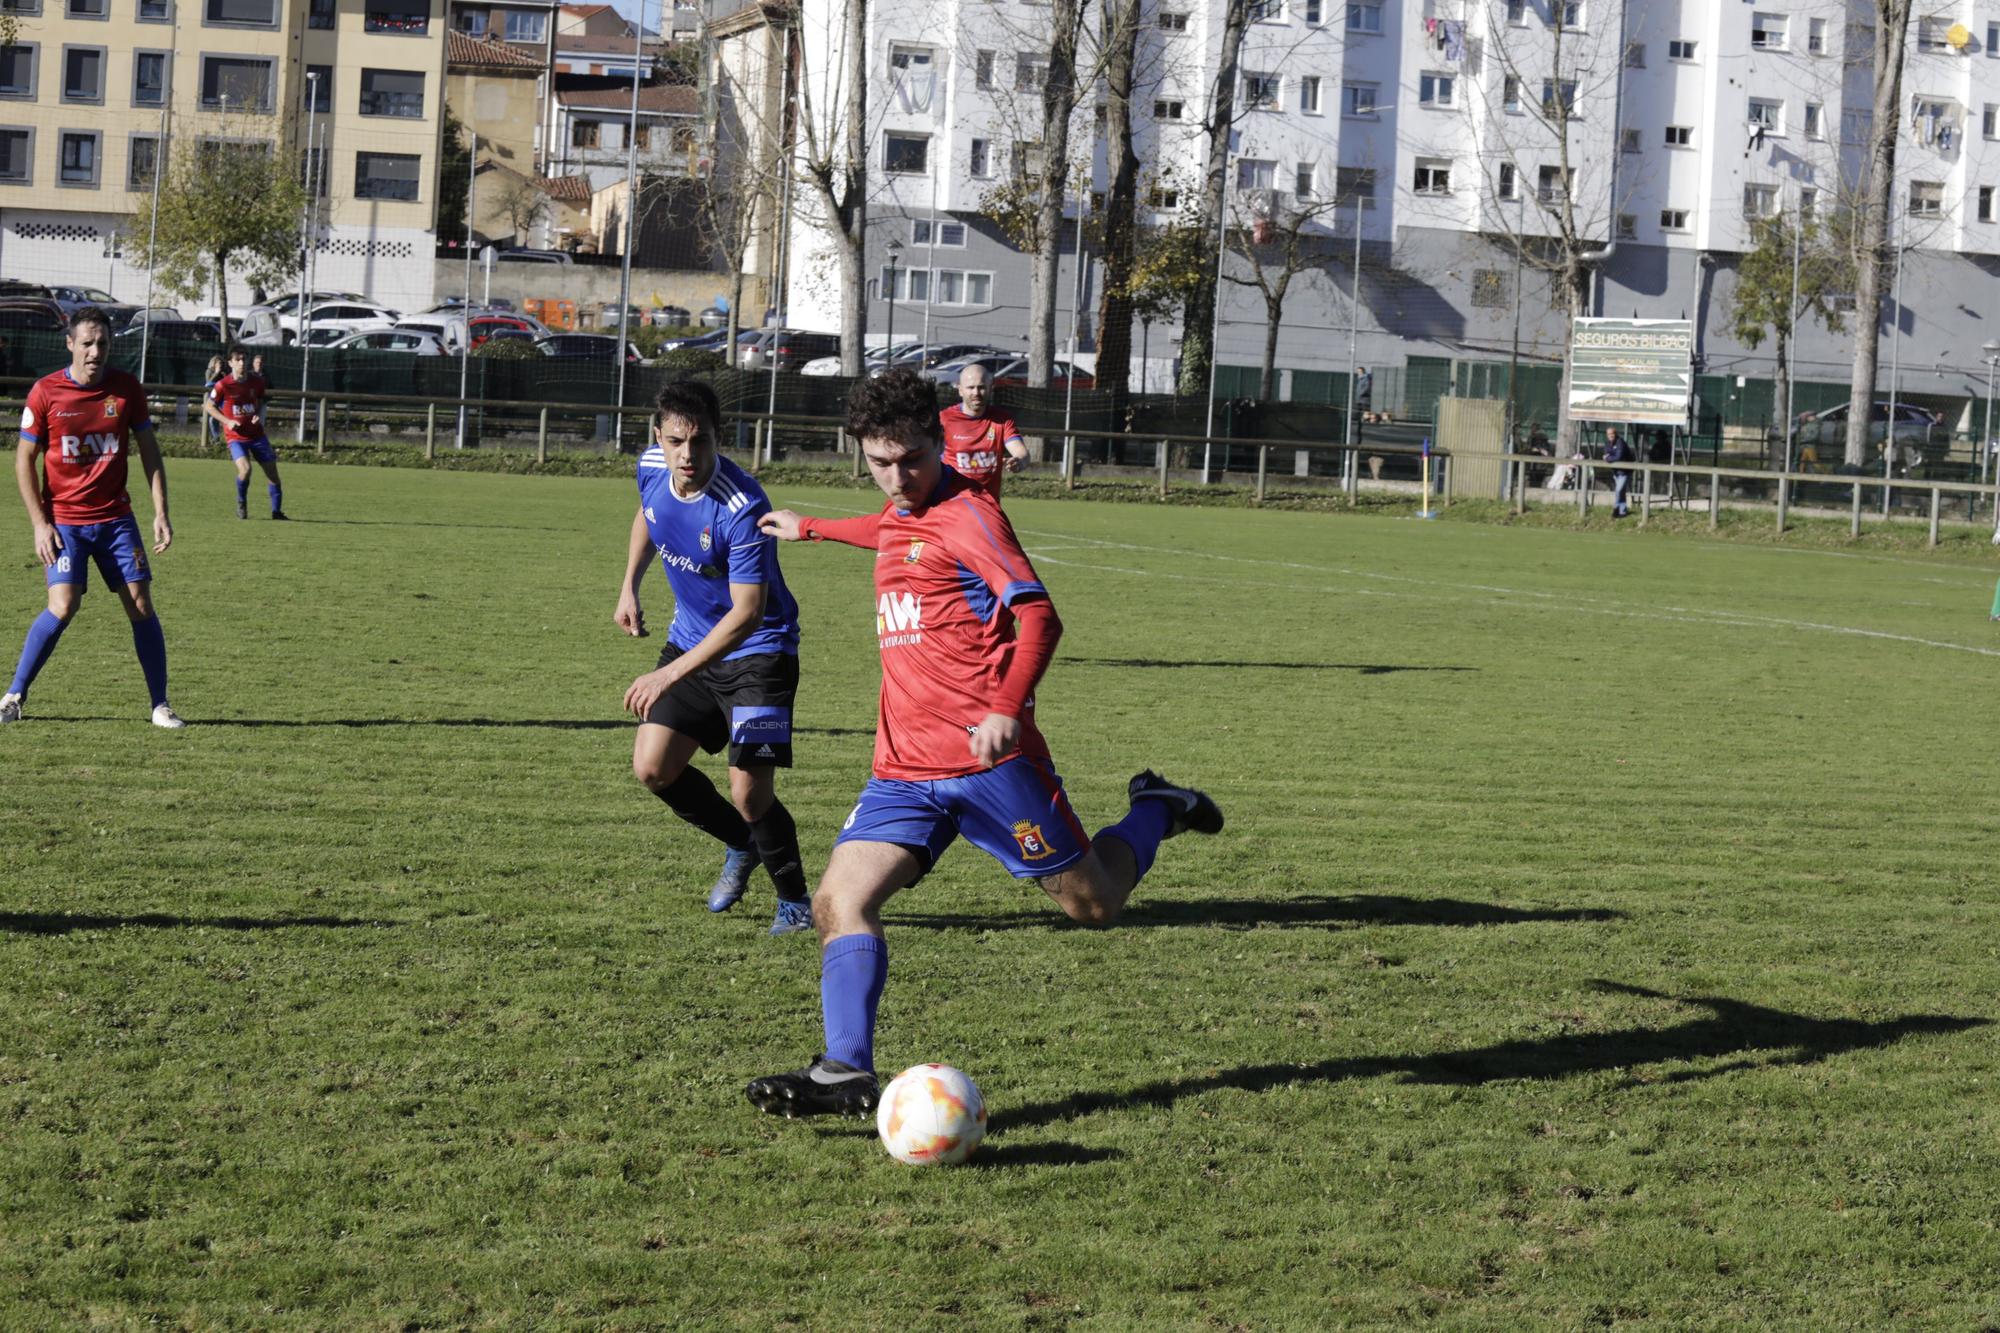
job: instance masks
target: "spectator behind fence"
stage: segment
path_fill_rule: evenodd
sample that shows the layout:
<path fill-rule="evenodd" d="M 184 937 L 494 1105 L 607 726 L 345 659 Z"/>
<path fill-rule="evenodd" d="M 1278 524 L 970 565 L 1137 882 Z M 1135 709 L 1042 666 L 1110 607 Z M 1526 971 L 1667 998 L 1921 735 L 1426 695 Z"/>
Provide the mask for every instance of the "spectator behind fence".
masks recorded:
<path fill-rule="evenodd" d="M 211 357 L 204 374 L 204 403 L 212 395 L 214 388 L 229 373 L 224 357 L 219 354 Z M 211 432 L 215 429 L 214 424 L 204 410 L 201 422 L 201 447 L 207 449 L 211 442 Z"/>
<path fill-rule="evenodd" d="M 1629 514 L 1628 494 L 1633 474 L 1629 468 L 1621 469 L 1614 467 L 1611 474 L 1613 486 L 1613 518 L 1622 518 Z M 1607 428 L 1603 458 L 1608 464 L 1628 463 L 1634 460 L 1634 453 L 1630 445 L 1621 437 L 1617 426 Z"/>
<path fill-rule="evenodd" d="M 1531 429 L 1525 449 L 1527 454 L 1553 459 L 1553 451 L 1548 438 L 1538 422 L 1530 422 Z M 1553 469 L 1548 466 L 1529 465 L 1526 485 L 1533 487 L 1543 485 Z"/>

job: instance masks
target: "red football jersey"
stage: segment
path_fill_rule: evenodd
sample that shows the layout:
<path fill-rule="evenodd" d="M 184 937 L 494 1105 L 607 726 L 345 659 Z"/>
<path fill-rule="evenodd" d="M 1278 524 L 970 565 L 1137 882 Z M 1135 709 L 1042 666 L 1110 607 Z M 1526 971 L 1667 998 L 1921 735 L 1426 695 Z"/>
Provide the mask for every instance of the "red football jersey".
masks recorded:
<path fill-rule="evenodd" d="M 876 620 L 883 670 L 873 774 L 885 779 L 936 780 L 981 771 L 969 750 L 969 736 L 992 709 L 1013 648 L 1014 622 L 1005 608 L 1021 596 L 1047 593 L 995 500 L 968 480 L 946 473 L 936 498 L 920 511 L 900 512 L 889 504 L 881 515 L 876 544 Z M 1048 748 L 1035 723 L 1032 698 L 1022 713 L 1019 755 L 1048 758 Z"/>
<path fill-rule="evenodd" d="M 939 413 L 944 439 L 943 457 L 946 464 L 997 498 L 1001 489 L 1008 441 L 1021 438 L 1011 418 L 989 410 L 979 418 L 967 417 L 961 404 L 953 404 Z"/>
<path fill-rule="evenodd" d="M 240 379 L 227 374 L 210 389 L 209 397 L 218 410 L 231 419 L 225 431 L 226 440 L 241 443 L 247 443 L 266 438 L 261 409 L 269 388 L 261 376 L 247 375 Z"/>
<path fill-rule="evenodd" d="M 57 523 L 76 525 L 92 524 L 122 517 L 131 512 L 127 481 L 131 431 L 150 427 L 145 391 L 136 377 L 119 369 L 107 369 L 96 386 L 79 385 L 66 367 L 41 378 L 31 387 L 21 419 L 21 438 L 46 447 L 43 453 L 43 494 Z"/>

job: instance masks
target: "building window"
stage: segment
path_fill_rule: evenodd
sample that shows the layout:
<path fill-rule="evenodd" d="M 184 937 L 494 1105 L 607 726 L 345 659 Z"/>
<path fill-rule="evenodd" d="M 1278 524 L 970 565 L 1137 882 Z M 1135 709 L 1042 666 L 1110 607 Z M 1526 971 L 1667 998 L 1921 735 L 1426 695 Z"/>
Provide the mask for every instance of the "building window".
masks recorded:
<path fill-rule="evenodd" d="M 66 102 L 102 103 L 104 99 L 104 76 L 106 49 L 102 47 L 65 46 L 63 50 L 64 72 L 62 100 Z"/>
<path fill-rule="evenodd" d="M 504 41 L 516 43 L 541 43 L 546 40 L 548 15 L 540 12 L 524 11 L 507 11 L 505 17 Z"/>
<path fill-rule="evenodd" d="M 1373 168 L 1337 167 L 1336 172 L 1336 185 L 1337 201 L 1352 206 L 1357 200 L 1364 209 L 1375 207 L 1376 174 Z"/>
<path fill-rule="evenodd" d="M 32 184 L 33 143 L 34 130 L 26 128 L 0 128 L 0 182 L 19 184 Z"/>
<path fill-rule="evenodd" d="M 128 148 L 127 190 L 134 192 L 148 191 L 152 188 L 158 163 L 159 141 L 155 135 L 134 134 L 129 137 Z"/>
<path fill-rule="evenodd" d="M 967 237 L 967 228 L 965 223 L 923 219 L 915 219 L 912 223 L 912 244 L 948 248 L 964 248 Z"/>
<path fill-rule="evenodd" d="M 1983 138 L 1990 140 L 2000 138 L 2000 104 L 1987 103 L 1983 106 L 1981 122 Z"/>
<path fill-rule="evenodd" d="M 1448 195 L 1451 191 L 1451 163 L 1448 159 L 1420 158 L 1416 159 L 1413 184 L 1414 192 L 1420 195 Z"/>
<path fill-rule="evenodd" d="M 1283 21 L 1283 0 L 1248 0 L 1247 17 L 1251 22 L 1272 22 Z"/>
<path fill-rule="evenodd" d="M 1987 26 L 1985 50 L 1989 57 L 2000 56 L 2000 22 L 1989 22 Z"/>
<path fill-rule="evenodd" d="M 1503 77 L 1502 94 L 1502 106 L 1504 111 L 1517 114 L 1521 112 L 1521 80 L 1515 76 L 1509 75 Z"/>
<path fill-rule="evenodd" d="M 1323 22 L 1323 7 L 1322 0 L 1304 0 L 1301 9 L 1303 22 L 1308 25 L 1317 26 Z"/>
<path fill-rule="evenodd" d="M 1301 162 L 1295 165 L 1294 187 L 1297 200 L 1301 203 L 1309 203 L 1315 199 L 1316 164 L 1308 162 Z"/>
<path fill-rule="evenodd" d="M 1043 175 L 1045 154 L 1042 145 L 1038 142 L 1017 141 L 1013 147 L 1010 166 L 1013 179 L 1017 181 L 1039 180 Z"/>
<path fill-rule="evenodd" d="M 923 174 L 927 172 L 928 136 L 892 132 L 885 135 L 884 171 L 898 174 Z"/>
<path fill-rule="evenodd" d="M 131 100 L 134 107 L 160 107 L 166 105 L 167 101 L 170 53 L 163 51 L 141 51 L 134 51 L 133 62 L 134 80 Z"/>
<path fill-rule="evenodd" d="M 364 32 L 409 35 L 425 35 L 428 31 L 430 16 L 427 0 L 369 0 L 364 15 Z M 374 155 L 381 158 L 393 155 Z"/>
<path fill-rule="evenodd" d="M 75 19 L 103 20 L 108 18 L 108 0 L 66 0 L 66 16 Z"/>
<path fill-rule="evenodd" d="M 1425 72 L 1420 74 L 1419 82 L 1420 104 L 1427 107 L 1446 108 L 1454 105 L 1455 79 L 1447 74 Z"/>
<path fill-rule="evenodd" d="M 1670 125 L 1665 127 L 1664 134 L 1664 146 L 1675 148 L 1688 148 L 1692 146 L 1692 127 Z"/>
<path fill-rule="evenodd" d="M 1826 19 L 1815 17 L 1808 20 L 1807 52 L 1815 55 L 1824 54 L 1827 48 L 1826 35 Z"/>
<path fill-rule="evenodd" d="M 1812 139 L 1820 139 L 1824 137 L 1824 124 L 1823 105 L 1809 102 L 1804 107 L 1803 131 L 1806 137 Z"/>
<path fill-rule="evenodd" d="M 1179 98 L 1162 98 L 1155 100 L 1153 114 L 1155 119 L 1167 121 L 1178 121 L 1184 118 L 1184 102 Z"/>
<path fill-rule="evenodd" d="M 575 148 L 596 148 L 600 146 L 601 138 L 601 123 L 593 120 L 572 120 L 571 125 L 570 147 Z"/>
<path fill-rule="evenodd" d="M 975 138 L 970 141 L 968 160 L 969 174 L 975 178 L 986 178 L 991 176 L 990 144 L 987 139 Z"/>
<path fill-rule="evenodd" d="M 355 198 L 404 201 L 415 202 L 418 198 L 419 171 L 422 159 L 419 155 L 370 152 L 359 152 L 356 156 Z"/>
<path fill-rule="evenodd" d="M 1995 221 L 1995 187 L 1987 185 L 1978 187 L 1978 221 L 1989 223 Z"/>
<path fill-rule="evenodd" d="M 1941 217 L 1943 212 L 1944 186 L 1941 182 L 1912 181 L 1910 186 L 1909 203 L 1909 212 L 1912 216 L 1925 217 Z"/>
<path fill-rule="evenodd" d="M 1778 191 L 1776 185 L 1760 184 L 1745 184 L 1743 195 L 1743 214 L 1746 219 L 1759 219 L 1775 217 L 1778 212 Z"/>
<path fill-rule="evenodd" d="M 1172 210 L 1178 208 L 1179 198 L 1177 190 L 1156 185 L 1150 188 L 1148 196 L 1148 206 L 1155 210 Z"/>
<path fill-rule="evenodd" d="M 272 27 L 278 26 L 278 6 L 276 0 L 205 0 L 203 17 L 205 25 Z"/>
<path fill-rule="evenodd" d="M 1550 117 L 1565 120 L 1581 119 L 1576 110 L 1577 84 L 1575 80 L 1558 80 L 1545 79 L 1542 83 L 1541 101 L 1544 114 Z"/>
<path fill-rule="evenodd" d="M 308 25 L 309 29 L 330 30 L 336 27 L 337 0 L 309 0 L 309 10 Z"/>
<path fill-rule="evenodd" d="M 171 23 L 174 17 L 172 0 L 138 0 L 136 15 L 138 22 L 162 22 Z"/>
<path fill-rule="evenodd" d="M 890 47 L 891 76 L 899 109 L 907 113 L 920 114 L 930 111 L 934 90 L 934 53 L 930 47 L 897 44 Z"/>
<path fill-rule="evenodd" d="M 1798 195 L 1798 215 L 1803 220 L 1810 220 L 1815 216 L 1818 190 L 1810 188 L 1801 188 Z"/>
<path fill-rule="evenodd" d="M 1506 0 L 1505 13 L 1506 21 L 1509 25 L 1518 26 L 1524 26 L 1526 22 L 1526 0 Z"/>
<path fill-rule="evenodd" d="M 1251 190 L 1271 190 L 1275 185 L 1276 161 L 1240 157 L 1237 163 L 1237 178 L 1236 185 L 1239 192 Z"/>
<path fill-rule="evenodd" d="M 0 47 L 0 98 L 32 100 L 36 97 L 39 44 L 26 43 Z"/>
<path fill-rule="evenodd" d="M 1783 134 L 1783 102 L 1769 99 L 1751 98 L 1748 104 L 1748 120 L 1750 124 L 1774 136 Z"/>
<path fill-rule="evenodd" d="M 1918 23 L 1917 46 L 1920 51 L 1932 53 L 1947 53 L 1952 50 L 1947 35 L 1956 21 L 1948 16 L 1919 18 Z"/>
<path fill-rule="evenodd" d="M 1519 199 L 1519 182 L 1517 169 L 1513 163 L 1501 163 L 1498 169 L 1497 194 L 1500 199 L 1510 201 Z"/>
<path fill-rule="evenodd" d="M 1686 210 L 1665 209 L 1661 211 L 1659 224 L 1662 231 L 1686 231 L 1688 227 L 1688 214 Z"/>
<path fill-rule="evenodd" d="M 1554 0 L 1554 6 L 1558 13 L 1561 27 L 1566 30 L 1576 31 L 1585 28 L 1585 6 L 1582 0 Z"/>
<path fill-rule="evenodd" d="M 1314 75 L 1299 78 L 1299 108 L 1302 113 L 1310 115 L 1317 115 L 1321 113 L 1321 76 Z"/>
<path fill-rule="evenodd" d="M 1015 77 L 1014 86 L 1016 91 L 1039 91 L 1046 85 L 1049 67 L 1047 57 L 1025 54 L 1018 54 L 1015 60 Z"/>
<path fill-rule="evenodd" d="M 1627 153 L 1638 153 L 1642 151 L 1640 130 L 1627 128 L 1621 131 L 1621 151 Z"/>
<path fill-rule="evenodd" d="M 483 9 L 460 9 L 455 16 L 455 24 L 456 30 L 475 38 L 484 38 L 489 30 L 490 12 Z"/>
<path fill-rule="evenodd" d="M 365 69 L 361 71 L 361 91 L 357 111 L 364 116 L 422 119 L 424 115 L 424 73 L 420 71 Z"/>
<path fill-rule="evenodd" d="M 1673 39 L 1668 42 L 1668 55 L 1670 60 L 1690 62 L 1696 60 L 1696 44 L 1693 40 Z"/>
<path fill-rule="evenodd" d="M 1242 82 L 1242 95 L 1245 108 L 1252 110 L 1277 110 L 1280 105 L 1280 81 L 1278 75 L 1261 72 L 1245 72 Z"/>
<path fill-rule="evenodd" d="M 328 197 L 329 173 L 328 167 L 330 148 L 323 146 L 304 151 L 300 158 L 300 182 L 314 197 L 322 199 Z"/>
<path fill-rule="evenodd" d="M 1621 239 L 1634 239 L 1636 235 L 1636 215 L 1618 214 L 1616 221 L 1616 238 Z"/>
<path fill-rule="evenodd" d="M 1381 29 L 1381 7 L 1379 3 L 1368 3 L 1364 0 L 1348 0 L 1345 25 L 1348 32 L 1380 34 Z"/>
<path fill-rule="evenodd" d="M 1550 204 L 1561 202 L 1568 194 L 1573 185 L 1574 169 L 1566 171 L 1558 167 L 1545 165 L 1538 169 L 1538 199 L 1541 203 Z"/>
<path fill-rule="evenodd" d="M 989 50 L 976 51 L 974 62 L 975 86 L 981 90 L 992 90 L 995 86 L 994 75 L 996 52 Z"/>
<path fill-rule="evenodd" d="M 334 74 L 333 67 L 328 65 L 308 65 L 305 95 L 307 111 L 326 115 L 332 111 Z"/>
<path fill-rule="evenodd" d="M 1373 83 L 1350 83 L 1343 83 L 1343 115 L 1352 118 L 1372 119 L 1376 116 L 1378 85 Z"/>
<path fill-rule="evenodd" d="M 1771 51 L 1782 51 L 1787 48 L 1788 16 L 1765 13 L 1753 13 L 1750 37 L 1752 48 Z"/>
<path fill-rule="evenodd" d="M 100 133 L 65 130 L 60 134 L 60 161 L 58 183 L 63 186 L 95 188 L 99 182 Z"/>
<path fill-rule="evenodd" d="M 1633 69 L 1642 69 L 1646 67 L 1646 48 L 1643 43 L 1631 42 L 1626 45 L 1625 56 L 1625 67 Z"/>
<path fill-rule="evenodd" d="M 200 106 L 203 110 L 267 112 L 271 110 L 271 93 L 275 62 L 268 58 L 213 56 L 204 56 L 201 68 Z"/>
<path fill-rule="evenodd" d="M 1160 11 L 1157 18 L 1158 28 L 1162 31 L 1177 33 L 1185 32 L 1188 28 L 1189 16 L 1186 12 L 1172 11 Z"/>

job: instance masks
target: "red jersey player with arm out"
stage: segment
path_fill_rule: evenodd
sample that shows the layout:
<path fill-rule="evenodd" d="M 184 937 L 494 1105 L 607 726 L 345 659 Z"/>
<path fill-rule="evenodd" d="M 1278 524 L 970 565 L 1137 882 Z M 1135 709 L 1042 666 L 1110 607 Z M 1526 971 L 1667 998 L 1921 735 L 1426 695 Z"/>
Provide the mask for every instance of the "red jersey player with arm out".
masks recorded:
<path fill-rule="evenodd" d="M 164 552 L 172 542 L 165 474 L 148 414 L 146 392 L 134 375 L 110 367 L 111 329 L 103 310 L 85 306 L 70 317 L 66 340 L 73 362 L 32 385 L 22 419 L 15 474 L 32 527 L 35 552 L 46 571 L 47 607 L 31 625 L 9 691 L 0 698 L 0 723 L 19 721 L 26 694 L 79 606 L 92 562 L 124 604 L 151 700 L 153 724 L 168 729 L 185 726 L 167 702 L 167 659 L 164 638 L 150 599 L 150 568 L 126 489 L 130 446 L 136 440 L 153 502 L 153 552 Z"/>
<path fill-rule="evenodd" d="M 866 1114 L 878 1099 L 872 1049 L 876 1008 L 888 974 L 880 911 L 893 894 L 919 880 L 958 836 L 987 852 L 1018 878 L 1035 878 L 1071 919 L 1100 926 L 1114 922 L 1163 841 L 1183 830 L 1218 833 L 1224 816 L 1210 797 L 1143 771 L 1130 781 L 1127 816 L 1090 838 L 1072 810 L 1035 720 L 1033 695 L 1062 631 L 1054 606 L 996 502 L 976 485 L 944 467 L 931 388 L 906 370 L 859 383 L 849 399 L 847 424 L 888 503 L 880 514 L 830 522 L 780 510 L 764 517 L 762 528 L 782 540 L 837 540 L 875 550 L 875 617 L 883 669 L 873 775 L 840 833 L 815 898 L 814 918 L 822 946 L 823 1054 L 802 1070 L 754 1080 L 746 1094 L 761 1109 L 782 1115 Z"/>
<path fill-rule="evenodd" d="M 1004 471 L 1018 471 L 1028 458 L 1028 449 L 1012 419 L 992 409 L 992 373 L 983 365 L 973 364 L 962 369 L 957 385 L 962 403 L 948 407 L 939 415 L 945 464 L 999 500 Z"/>
<path fill-rule="evenodd" d="M 227 373 L 210 387 L 202 408 L 206 416 L 220 424 L 236 470 L 236 514 L 239 520 L 247 518 L 247 497 L 252 458 L 260 465 L 266 476 L 271 519 L 286 520 L 282 506 L 282 484 L 276 463 L 276 453 L 268 438 L 264 423 L 264 405 L 270 388 L 259 372 L 246 371 L 247 353 L 240 344 L 231 344 L 226 353 Z"/>

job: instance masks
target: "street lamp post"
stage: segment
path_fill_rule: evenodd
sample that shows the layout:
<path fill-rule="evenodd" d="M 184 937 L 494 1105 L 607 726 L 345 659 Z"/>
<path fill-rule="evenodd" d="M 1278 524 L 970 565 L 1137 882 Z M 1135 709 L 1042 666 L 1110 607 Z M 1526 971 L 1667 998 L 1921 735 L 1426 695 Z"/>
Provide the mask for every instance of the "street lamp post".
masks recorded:
<path fill-rule="evenodd" d="M 1153 321 L 1150 313 L 1141 316 L 1142 332 L 1142 352 L 1140 364 L 1140 382 L 1139 391 L 1142 395 L 1147 392 L 1147 380 L 1150 325 Z"/>
<path fill-rule="evenodd" d="M 893 339 L 897 265 L 902 246 L 899 241 L 891 238 L 886 247 L 888 258 L 888 274 L 884 294 L 887 305 L 885 344 L 885 353 L 895 344 Z M 919 367 L 923 366 L 924 358 L 919 356 Z"/>
<path fill-rule="evenodd" d="M 1980 452 L 1979 475 L 1982 484 L 1989 480 L 1989 469 L 1996 438 L 1993 422 L 1993 415 L 1995 395 L 1995 371 L 2000 368 L 2000 341 L 1989 341 L 1982 346 L 1983 360 L 1988 369 L 1985 418 L 1983 424 Z"/>

